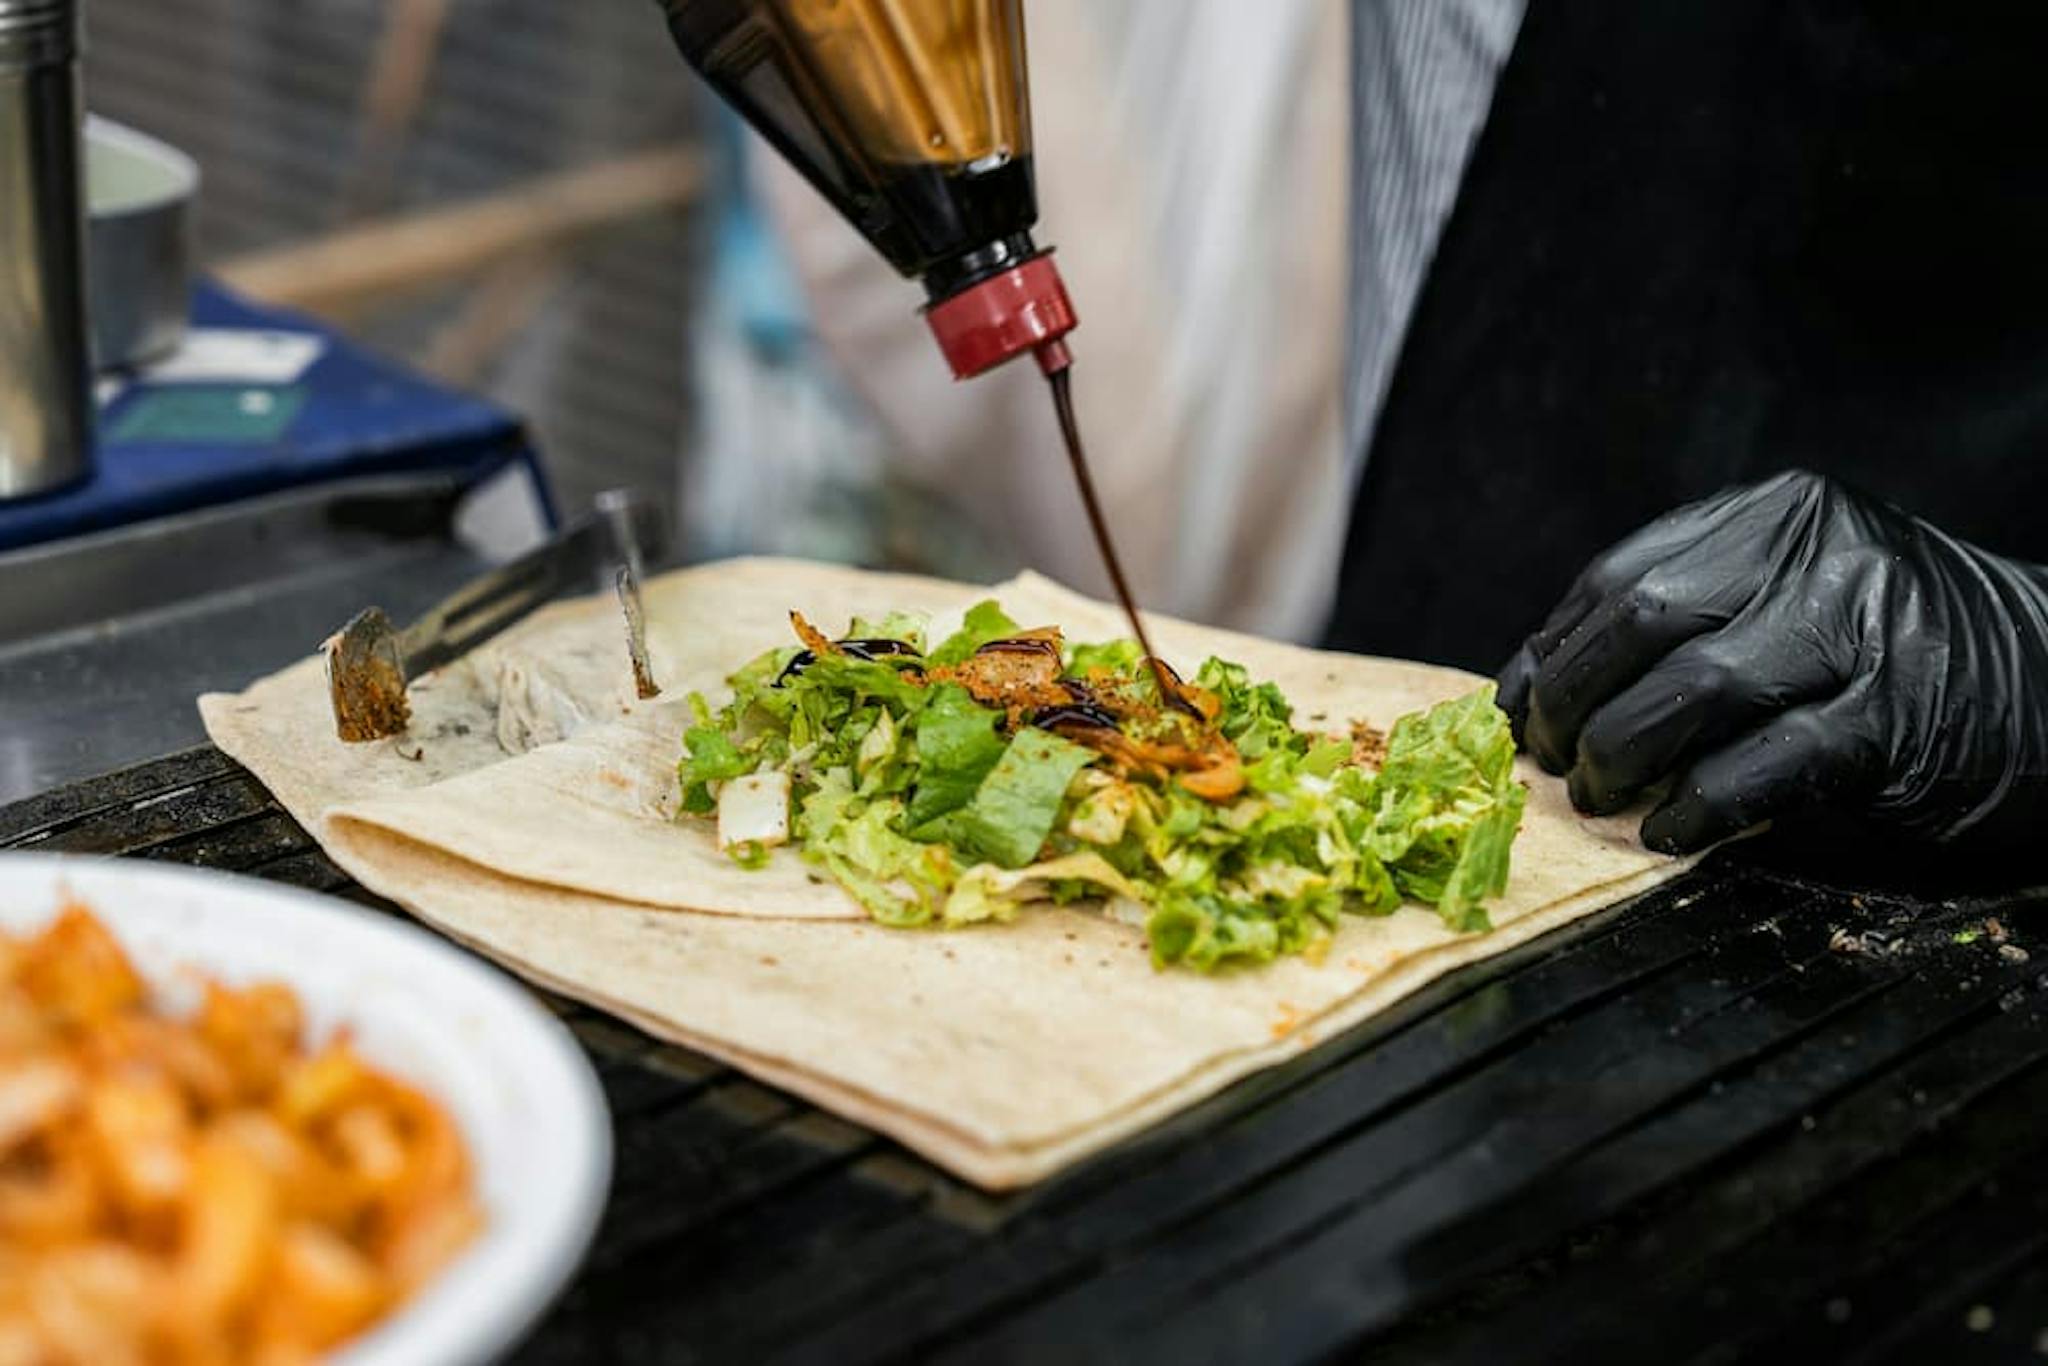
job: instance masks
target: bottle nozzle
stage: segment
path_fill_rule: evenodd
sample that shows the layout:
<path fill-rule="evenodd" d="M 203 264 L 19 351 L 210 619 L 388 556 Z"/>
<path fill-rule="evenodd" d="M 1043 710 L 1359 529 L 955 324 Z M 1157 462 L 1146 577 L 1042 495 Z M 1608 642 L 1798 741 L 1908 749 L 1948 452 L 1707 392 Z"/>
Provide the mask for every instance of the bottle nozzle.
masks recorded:
<path fill-rule="evenodd" d="M 1063 338 L 1057 338 L 1040 344 L 1033 351 L 1043 374 L 1049 377 L 1066 370 L 1072 365 L 1072 354 Z"/>
<path fill-rule="evenodd" d="M 1070 366 L 1071 354 L 1062 340 L 1079 322 L 1050 254 L 1039 254 L 930 305 L 925 315 L 956 379 L 969 379 L 1028 351 L 1036 355 L 1042 370 L 1049 376 Z"/>

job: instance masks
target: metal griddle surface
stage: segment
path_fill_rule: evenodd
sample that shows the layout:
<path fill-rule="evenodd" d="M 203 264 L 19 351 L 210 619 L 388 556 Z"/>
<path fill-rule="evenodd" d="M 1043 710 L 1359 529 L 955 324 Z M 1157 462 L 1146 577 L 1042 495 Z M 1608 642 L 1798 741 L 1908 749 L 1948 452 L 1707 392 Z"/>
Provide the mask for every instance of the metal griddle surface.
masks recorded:
<path fill-rule="evenodd" d="M 1430 1362 L 2042 1359 L 2048 1334 L 2048 947 L 2036 925 L 2039 897 L 1935 898 L 1815 883 L 1791 872 L 1762 840 L 1636 902 L 1438 983 L 1396 1010 L 1039 1189 L 1001 1200 L 974 1192 L 878 1137 L 570 1003 L 552 1000 L 597 1060 L 617 1123 L 618 1165 L 610 1209 L 587 1267 L 520 1354 L 523 1361 L 1298 1360 L 1337 1355 Z M 118 854 L 236 870 L 380 905 L 332 866 L 249 775 L 207 747 L 0 808 L 0 847 Z M 1954 936 L 1995 914 L 2021 955 Z M 1842 930 L 1869 938 L 1862 952 L 1829 947 Z"/>

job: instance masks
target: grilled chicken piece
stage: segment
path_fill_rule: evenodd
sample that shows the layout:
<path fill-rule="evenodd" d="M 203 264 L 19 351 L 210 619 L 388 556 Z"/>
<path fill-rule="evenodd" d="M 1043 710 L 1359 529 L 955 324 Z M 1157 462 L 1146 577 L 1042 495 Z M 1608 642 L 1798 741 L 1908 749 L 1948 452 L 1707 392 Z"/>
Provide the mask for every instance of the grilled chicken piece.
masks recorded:
<path fill-rule="evenodd" d="M 1072 700 L 1069 690 L 1059 679 L 1062 668 L 1062 638 L 1058 628 L 1044 627 L 986 644 L 962 664 L 932 669 L 927 676 L 930 682 L 958 682 L 981 704 L 1006 710 L 1014 726 L 1027 711 L 1059 706 Z"/>

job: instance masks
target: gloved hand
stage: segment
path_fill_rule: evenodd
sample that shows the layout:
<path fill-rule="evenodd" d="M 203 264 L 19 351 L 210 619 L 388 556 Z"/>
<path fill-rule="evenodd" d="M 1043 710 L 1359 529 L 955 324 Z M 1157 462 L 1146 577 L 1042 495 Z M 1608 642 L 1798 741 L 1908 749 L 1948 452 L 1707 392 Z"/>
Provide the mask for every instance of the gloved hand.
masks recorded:
<path fill-rule="evenodd" d="M 1922 838 L 2007 850 L 2048 837 L 2048 569 L 1996 557 L 1826 478 L 1796 471 L 1691 504 L 1651 524 L 1600 556 L 1501 673 L 1500 698 L 1525 745 L 1551 773 L 1568 773 L 1570 797 L 1583 811 L 1612 814 L 1667 777 L 1670 792 L 1642 823 L 1642 839 L 1654 849 L 1687 853 L 1771 818 L 1822 805 Z"/>

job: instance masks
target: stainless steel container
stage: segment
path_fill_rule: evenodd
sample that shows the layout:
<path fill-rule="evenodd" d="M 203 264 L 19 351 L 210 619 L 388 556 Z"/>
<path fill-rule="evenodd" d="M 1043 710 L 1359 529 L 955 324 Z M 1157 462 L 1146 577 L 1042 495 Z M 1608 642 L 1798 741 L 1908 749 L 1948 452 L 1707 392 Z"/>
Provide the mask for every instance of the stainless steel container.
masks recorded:
<path fill-rule="evenodd" d="M 186 333 L 189 309 L 192 212 L 201 177 L 197 163 L 174 147 L 106 119 L 89 116 L 86 122 L 87 197 L 90 223 L 88 255 L 93 353 L 99 371 L 128 369 L 175 352 Z"/>
<path fill-rule="evenodd" d="M 50 490 L 82 478 L 90 468 L 91 374 L 84 263 L 85 221 L 81 183 L 83 115 L 79 79 L 79 16 L 74 0 L 0 0 L 0 500 Z"/>

